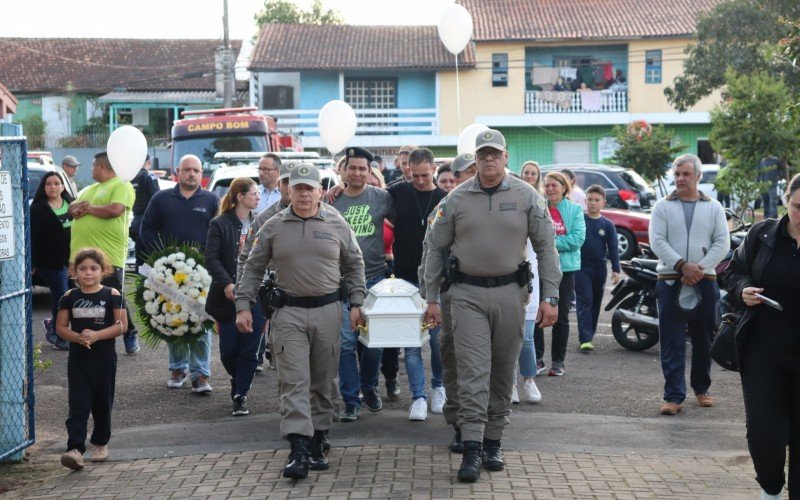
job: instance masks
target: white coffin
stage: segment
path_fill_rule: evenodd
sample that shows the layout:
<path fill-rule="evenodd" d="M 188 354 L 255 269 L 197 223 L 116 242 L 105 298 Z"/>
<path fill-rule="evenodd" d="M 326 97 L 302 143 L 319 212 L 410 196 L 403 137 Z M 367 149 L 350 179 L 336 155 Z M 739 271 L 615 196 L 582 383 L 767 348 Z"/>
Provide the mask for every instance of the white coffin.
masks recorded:
<path fill-rule="evenodd" d="M 360 328 L 359 341 L 369 348 L 400 347 L 420 347 L 429 340 L 429 336 L 422 320 L 427 303 L 421 298 L 417 287 L 402 279 L 388 278 L 373 286 L 368 292 L 364 305 L 364 313 L 366 321 L 366 328 Z"/>

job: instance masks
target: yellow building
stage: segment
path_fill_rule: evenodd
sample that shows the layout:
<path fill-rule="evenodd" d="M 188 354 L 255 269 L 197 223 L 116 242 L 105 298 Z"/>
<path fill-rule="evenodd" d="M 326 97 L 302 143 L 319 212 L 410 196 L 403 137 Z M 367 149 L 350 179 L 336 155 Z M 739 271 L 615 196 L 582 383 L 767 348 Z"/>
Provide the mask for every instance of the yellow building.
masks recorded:
<path fill-rule="evenodd" d="M 706 162 L 713 163 L 713 153 L 706 139 L 710 128 L 709 112 L 718 100 L 718 95 L 712 95 L 684 113 L 677 112 L 667 101 L 664 91 L 683 70 L 686 47 L 693 42 L 696 22 L 699 15 L 712 9 L 722 0 L 618 0 L 614 2 L 591 0 L 463 0 L 463 4 L 472 15 L 475 27 L 473 35 L 474 67 L 460 70 L 458 84 L 454 70 L 439 71 L 440 135 L 457 136 L 460 130 L 472 123 L 481 123 L 502 130 L 509 140 L 510 168 L 517 170 L 524 160 L 534 159 L 542 163 L 601 162 L 613 153 L 612 127 L 638 120 L 664 125 L 675 131 L 687 151 L 698 153 Z M 460 114 L 456 97 L 458 85 L 460 89 Z"/>

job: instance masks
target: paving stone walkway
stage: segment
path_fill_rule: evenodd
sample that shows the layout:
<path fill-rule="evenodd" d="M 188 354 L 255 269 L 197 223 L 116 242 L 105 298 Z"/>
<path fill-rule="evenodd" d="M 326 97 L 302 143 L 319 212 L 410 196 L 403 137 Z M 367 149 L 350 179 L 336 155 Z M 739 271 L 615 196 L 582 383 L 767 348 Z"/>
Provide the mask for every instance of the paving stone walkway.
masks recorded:
<path fill-rule="evenodd" d="M 329 456 L 331 470 L 323 472 L 311 472 L 309 478 L 295 484 L 279 476 L 288 453 L 287 449 L 165 458 L 110 461 L 103 464 L 88 463 L 84 471 L 55 474 L 43 482 L 12 492 L 14 496 L 24 498 L 202 498 L 213 499 L 236 498 L 321 498 L 336 499 L 479 498 L 483 499 L 578 498 L 618 499 L 659 498 L 758 498 L 759 493 L 749 456 L 736 454 L 709 456 L 654 456 L 581 453 L 537 453 L 510 451 L 505 453 L 507 465 L 503 472 L 483 473 L 479 481 L 473 484 L 458 483 L 454 478 L 461 459 L 441 446 L 382 446 L 333 447 Z"/>

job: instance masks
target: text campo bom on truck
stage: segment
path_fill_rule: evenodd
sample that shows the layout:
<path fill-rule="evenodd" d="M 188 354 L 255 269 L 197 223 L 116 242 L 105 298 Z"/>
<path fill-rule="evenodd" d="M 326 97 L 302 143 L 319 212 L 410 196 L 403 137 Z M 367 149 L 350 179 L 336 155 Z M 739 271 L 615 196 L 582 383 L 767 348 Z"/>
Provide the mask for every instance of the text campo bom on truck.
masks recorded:
<path fill-rule="evenodd" d="M 256 114 L 257 107 L 244 107 L 203 110 L 190 110 L 182 112 L 182 119 L 175 122 L 172 128 L 172 141 L 171 156 L 174 176 L 180 158 L 187 154 L 193 154 L 200 158 L 203 163 L 203 186 L 205 187 L 211 174 L 215 168 L 214 155 L 218 152 L 302 151 L 302 144 L 293 134 L 278 132 L 275 117 Z"/>

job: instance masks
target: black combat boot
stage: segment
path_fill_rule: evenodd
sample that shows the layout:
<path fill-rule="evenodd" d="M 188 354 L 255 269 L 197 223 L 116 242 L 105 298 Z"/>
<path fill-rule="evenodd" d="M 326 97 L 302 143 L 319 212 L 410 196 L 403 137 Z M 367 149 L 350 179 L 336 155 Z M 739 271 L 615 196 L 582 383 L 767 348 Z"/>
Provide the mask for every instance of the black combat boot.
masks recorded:
<path fill-rule="evenodd" d="M 327 438 L 328 430 L 323 431 L 314 431 L 314 434 L 310 442 L 310 448 L 309 469 L 314 471 L 329 470 L 329 465 L 325 456 L 326 452 L 324 445 L 328 443 Z M 328 450 L 330 447 L 328 444 Z"/>
<path fill-rule="evenodd" d="M 501 440 L 492 440 L 484 438 L 483 443 L 483 467 L 488 471 L 500 471 L 504 470 L 504 463 L 502 455 L 501 444 Z"/>
<path fill-rule="evenodd" d="M 462 462 L 457 476 L 459 481 L 464 482 L 475 482 L 479 478 L 482 464 L 482 446 L 481 442 L 475 441 L 463 441 L 463 445 L 464 449 Z"/>
<path fill-rule="evenodd" d="M 306 436 L 291 433 L 288 437 L 291 446 L 291 450 L 285 466 L 283 470 L 283 477 L 293 479 L 303 479 L 308 476 L 309 464 L 309 445 L 310 439 Z"/>
<path fill-rule="evenodd" d="M 449 446 L 449 450 L 453 453 L 459 454 L 463 454 L 464 449 L 463 444 L 461 438 L 461 432 L 459 427 L 454 426 L 455 431 L 453 439 Z"/>

